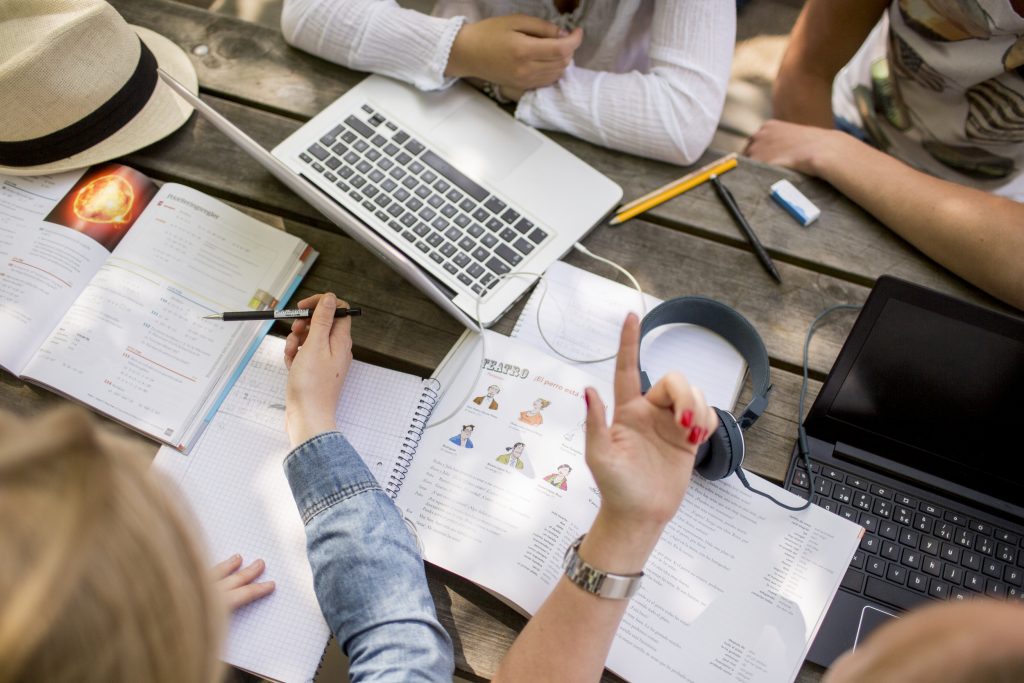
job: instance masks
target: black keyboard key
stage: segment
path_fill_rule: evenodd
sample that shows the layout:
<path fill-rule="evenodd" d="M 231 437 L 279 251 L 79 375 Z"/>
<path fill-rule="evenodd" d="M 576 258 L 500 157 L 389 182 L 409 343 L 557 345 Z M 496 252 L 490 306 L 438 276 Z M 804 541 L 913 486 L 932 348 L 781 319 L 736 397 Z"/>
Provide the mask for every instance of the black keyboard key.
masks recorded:
<path fill-rule="evenodd" d="M 520 237 L 513 246 L 518 250 L 525 255 L 529 254 L 534 248 L 534 245 L 527 240 Z"/>
<path fill-rule="evenodd" d="M 889 563 L 885 575 L 887 580 L 888 580 L 901 585 L 905 584 L 909 570 L 901 565 Z"/>
<path fill-rule="evenodd" d="M 434 228 L 439 231 L 444 231 L 449 227 L 450 223 L 446 220 L 440 217 L 439 217 L 430 223 Z"/>
<path fill-rule="evenodd" d="M 940 554 L 943 559 L 950 562 L 959 563 L 961 556 L 961 549 L 958 547 L 948 543 L 942 543 L 941 546 Z"/>
<path fill-rule="evenodd" d="M 878 532 L 879 519 L 869 514 L 861 513 L 859 522 L 868 532 Z"/>
<path fill-rule="evenodd" d="M 845 477 L 842 473 L 835 469 L 830 467 L 826 467 L 822 469 L 822 474 L 827 477 L 836 481 L 841 482 L 845 481 Z"/>
<path fill-rule="evenodd" d="M 472 257 L 478 261 L 478 262 L 482 262 L 490 256 L 490 252 L 486 249 L 482 247 L 479 247 L 472 252 Z"/>
<path fill-rule="evenodd" d="M 392 202 L 391 198 L 384 194 L 379 194 L 374 200 L 375 203 L 382 207 L 386 207 Z"/>
<path fill-rule="evenodd" d="M 923 512 L 934 517 L 940 517 L 943 515 L 944 509 L 937 506 L 931 503 L 922 501 L 919 505 L 919 509 Z"/>
<path fill-rule="evenodd" d="M 341 125 L 337 125 L 320 138 L 320 142 L 326 146 L 330 146 L 338 136 L 345 128 Z"/>
<path fill-rule="evenodd" d="M 921 539 L 919 549 L 923 552 L 934 556 L 938 554 L 940 547 L 940 541 L 934 537 L 926 536 Z"/>
<path fill-rule="evenodd" d="M 471 222 L 470 218 L 464 214 L 461 213 L 454 217 L 454 222 L 461 227 L 465 228 L 469 226 Z M 482 227 L 479 231 L 482 232 Z"/>
<path fill-rule="evenodd" d="M 421 178 L 422 181 L 428 184 L 432 183 L 437 179 L 437 175 L 429 170 L 422 173 Z"/>
<path fill-rule="evenodd" d="M 900 542 L 905 545 L 916 548 L 919 542 L 920 535 L 917 532 L 910 529 L 902 529 L 900 532 Z"/>
<path fill-rule="evenodd" d="M 852 508 L 845 505 L 841 505 L 839 511 L 839 515 L 844 518 L 851 521 L 856 522 L 858 512 Z"/>
<path fill-rule="evenodd" d="M 395 158 L 397 163 L 403 165 L 403 166 L 408 165 L 412 158 L 404 152 L 402 152 Z"/>
<path fill-rule="evenodd" d="M 886 564 L 885 560 L 879 557 L 870 556 L 866 558 L 865 567 L 866 571 L 877 576 L 884 576 L 886 569 Z"/>
<path fill-rule="evenodd" d="M 477 205 L 472 199 L 466 198 L 459 203 L 459 208 L 463 211 L 467 213 L 474 211 Z"/>
<path fill-rule="evenodd" d="M 990 526 L 986 523 L 975 520 L 971 520 L 968 524 L 968 526 L 971 530 L 976 532 L 980 534 L 989 534 L 992 530 Z"/>
<path fill-rule="evenodd" d="M 456 247 L 450 243 L 445 243 L 440 249 L 441 253 L 450 258 L 454 255 L 457 251 Z"/>
<path fill-rule="evenodd" d="M 864 568 L 865 554 L 859 550 L 855 551 L 851 559 L 850 566 L 856 568 Z"/>
<path fill-rule="evenodd" d="M 387 213 L 392 216 L 397 217 L 403 214 L 404 210 L 399 203 L 393 203 L 387 208 Z"/>
<path fill-rule="evenodd" d="M 492 217 L 486 223 L 486 227 L 493 232 L 499 232 L 503 227 L 503 225 L 499 219 Z"/>
<path fill-rule="evenodd" d="M 433 247 L 437 247 L 444 243 L 444 238 L 440 235 L 436 233 L 431 233 L 427 238 L 427 242 Z"/>
<path fill-rule="evenodd" d="M 500 257 L 511 265 L 515 266 L 522 260 L 522 256 L 505 244 L 499 244 L 495 249 L 495 253 Z"/>
<path fill-rule="evenodd" d="M 517 222 L 515 227 L 520 233 L 525 235 L 531 231 L 535 224 L 524 218 Z"/>
<path fill-rule="evenodd" d="M 1003 565 L 999 561 L 992 559 L 985 559 L 982 564 L 982 572 L 991 577 L 998 579 L 1002 579 L 1003 573 Z"/>
<path fill-rule="evenodd" d="M 947 541 L 952 541 L 955 529 L 955 528 L 952 524 L 945 522 L 941 522 L 935 526 L 933 533 L 940 538 Z"/>
<path fill-rule="evenodd" d="M 464 195 L 456 189 L 452 188 L 445 196 L 450 201 L 454 204 L 456 204 L 463 199 Z"/>
<path fill-rule="evenodd" d="M 405 213 L 400 219 L 402 223 L 408 227 L 411 227 L 417 223 L 416 216 L 411 213 Z"/>
<path fill-rule="evenodd" d="M 421 143 L 414 139 L 410 138 L 404 146 L 405 148 L 411 155 L 415 156 L 421 153 L 425 148 Z M 429 155 L 433 153 L 428 152 Z"/>
<path fill-rule="evenodd" d="M 404 202 L 411 197 L 409 192 L 403 188 L 399 187 L 393 191 L 393 195 L 396 200 Z M 384 183 L 384 187 L 387 188 L 389 180 Z"/>
<path fill-rule="evenodd" d="M 968 522 L 967 517 L 961 513 L 953 511 L 946 511 L 944 514 L 944 519 L 948 522 L 962 526 L 966 526 Z"/>
<path fill-rule="evenodd" d="M 497 198 L 492 196 L 485 204 L 486 208 L 495 214 L 499 214 L 506 208 L 506 204 Z"/>
<path fill-rule="evenodd" d="M 399 147 L 392 143 L 388 143 L 384 148 L 384 153 L 392 157 L 399 152 Z"/>
<path fill-rule="evenodd" d="M 1013 564 L 1017 556 L 1017 551 L 1015 547 L 1004 543 L 998 543 L 996 547 L 996 555 L 1001 561 Z"/>
<path fill-rule="evenodd" d="M 921 555 L 916 549 L 910 548 L 904 548 L 902 554 L 901 563 L 909 567 L 916 569 L 921 568 Z"/>
<path fill-rule="evenodd" d="M 478 224 L 473 223 L 469 226 L 467 230 L 468 233 L 475 238 L 479 238 L 480 236 L 484 234 L 484 229 Z"/>
<path fill-rule="evenodd" d="M 518 235 L 515 231 L 509 228 L 505 228 L 507 229 L 502 230 L 499 236 L 504 241 L 510 243 L 517 239 Z M 803 488 L 807 488 L 806 486 Z"/>
<path fill-rule="evenodd" d="M 513 223 L 520 217 L 518 213 L 510 208 L 501 215 L 502 220 L 509 224 Z"/>
<path fill-rule="evenodd" d="M 965 573 L 965 578 L 963 583 L 964 587 L 977 592 L 982 592 L 985 590 L 986 580 L 982 575 L 976 572 L 969 571 Z"/>
<path fill-rule="evenodd" d="M 930 581 L 928 593 L 933 597 L 941 600 L 945 600 L 949 598 L 950 585 L 943 581 L 937 579 L 933 579 Z"/>
<path fill-rule="evenodd" d="M 343 142 L 350 144 L 356 140 L 356 135 L 351 131 L 346 131 L 341 138 Z"/>
<path fill-rule="evenodd" d="M 931 533 L 935 520 L 934 518 L 924 514 L 919 514 L 915 517 L 914 528 L 923 533 Z"/>
<path fill-rule="evenodd" d="M 950 592 L 949 599 L 955 601 L 964 601 L 969 599 L 973 596 L 967 592 L 956 587 L 951 587 Z"/>
<path fill-rule="evenodd" d="M 854 488 L 859 490 L 866 491 L 868 486 L 866 481 L 861 478 L 854 475 L 846 475 L 846 484 Z"/>
<path fill-rule="evenodd" d="M 374 133 L 374 129 L 358 120 L 353 115 L 344 120 L 345 122 L 350 128 L 363 137 L 371 137 Z"/>
<path fill-rule="evenodd" d="M 868 577 L 864 590 L 864 594 L 876 600 L 905 609 L 911 609 L 929 600 L 923 593 L 917 593 L 881 580 Z"/>
<path fill-rule="evenodd" d="M 975 543 L 975 550 L 982 554 L 990 556 L 994 553 L 994 541 L 990 537 L 978 536 Z"/>
<path fill-rule="evenodd" d="M 968 568 L 976 571 L 980 571 L 982 564 L 982 557 L 976 553 L 973 552 L 965 551 L 961 560 L 961 565 Z"/>
<path fill-rule="evenodd" d="M 385 178 L 384 174 L 379 171 L 375 169 L 375 170 L 371 171 L 368 177 L 372 181 L 379 184 Z"/>
<path fill-rule="evenodd" d="M 375 162 L 381 157 L 381 153 L 379 151 L 371 149 L 366 153 L 366 157 L 370 160 Z M 390 167 L 390 160 L 388 163 Z"/>
<path fill-rule="evenodd" d="M 893 519 L 898 523 L 902 525 L 909 526 L 913 523 L 914 515 L 913 511 L 903 506 L 896 506 L 893 513 Z"/>
<path fill-rule="evenodd" d="M 371 140 L 372 144 L 377 147 L 381 147 L 385 145 L 388 141 L 384 137 L 379 135 L 375 135 Z"/>
<path fill-rule="evenodd" d="M 331 147 L 332 152 L 340 157 L 344 155 L 348 150 L 348 148 L 340 142 Z"/>
<path fill-rule="evenodd" d="M 539 228 L 538 228 L 529 235 L 529 239 L 535 243 L 533 244 L 539 244 L 548 236 L 546 232 Z"/>
<path fill-rule="evenodd" d="M 451 186 L 443 180 L 438 180 L 434 185 L 435 190 L 441 193 L 446 193 Z"/>
<path fill-rule="evenodd" d="M 444 203 L 443 198 L 435 194 L 427 198 L 427 203 L 431 206 L 435 208 L 441 207 Z"/>
<path fill-rule="evenodd" d="M 872 534 L 865 534 L 862 538 L 859 547 L 869 553 L 874 554 L 878 552 L 880 544 L 880 539 L 876 536 Z"/>
<path fill-rule="evenodd" d="M 457 253 L 453 259 L 454 262 L 460 267 L 465 267 L 470 261 L 469 257 L 464 253 Z"/>
<path fill-rule="evenodd" d="M 448 218 L 452 218 L 456 215 L 458 211 L 455 207 L 450 204 L 446 204 L 441 210 L 441 213 Z"/>
<path fill-rule="evenodd" d="M 859 593 L 862 589 L 866 577 L 862 572 L 852 569 L 847 569 L 840 586 Z"/>
<path fill-rule="evenodd" d="M 373 167 L 369 163 L 364 160 L 359 162 L 356 166 L 356 170 L 361 173 L 366 174 L 370 172 Z"/>
<path fill-rule="evenodd" d="M 961 546 L 971 549 L 974 545 L 975 535 L 971 532 L 965 529 L 958 529 L 954 536 L 954 542 Z"/>
<path fill-rule="evenodd" d="M 330 153 L 318 144 L 314 144 L 309 147 L 307 151 L 313 156 L 319 160 L 323 161 L 329 157 Z"/>
<path fill-rule="evenodd" d="M 964 575 L 964 569 L 950 563 L 944 563 L 942 577 L 945 580 L 958 585 L 962 582 Z"/>
<path fill-rule="evenodd" d="M 378 167 L 386 171 L 392 168 L 394 162 L 386 158 L 381 158 L 377 163 Z"/>
<path fill-rule="evenodd" d="M 331 156 L 325 162 L 326 166 L 332 170 L 336 169 L 340 166 L 341 162 L 337 157 Z"/>
<path fill-rule="evenodd" d="M 360 152 L 365 152 L 369 147 L 368 143 L 362 140 L 358 139 L 353 145 L 354 149 Z"/>
<path fill-rule="evenodd" d="M 428 151 L 420 158 L 424 163 L 432 168 L 442 175 L 448 180 L 459 187 L 462 191 L 471 196 L 479 202 L 488 196 L 488 192 L 483 188 L 432 152 Z M 426 174 L 423 175 L 425 180 Z"/>
<path fill-rule="evenodd" d="M 985 593 L 990 597 L 996 598 L 998 599 L 1005 598 L 1006 594 L 1006 588 L 1005 584 L 991 579 L 987 581 Z"/>
<path fill-rule="evenodd" d="M 999 540 L 1011 544 L 1019 544 L 1021 540 L 1018 535 L 1008 531 L 1002 530 L 996 530 L 994 535 Z"/>
<path fill-rule="evenodd" d="M 898 562 L 901 554 L 899 545 L 891 541 L 882 541 L 881 550 L 880 554 L 887 559 Z"/>
<path fill-rule="evenodd" d="M 425 236 L 430 232 L 428 227 L 422 223 L 418 223 L 413 229 L 416 235 L 421 237 Z"/>
<path fill-rule="evenodd" d="M 406 176 L 406 172 L 401 168 L 396 166 L 390 170 L 389 175 L 396 180 L 402 180 Z"/>
<path fill-rule="evenodd" d="M 436 216 L 436 212 L 434 212 L 431 208 L 427 207 L 423 207 L 418 213 L 418 215 L 423 221 L 428 221 L 432 220 Z"/>
<path fill-rule="evenodd" d="M 871 508 L 871 499 L 868 493 L 859 491 L 854 494 L 853 505 L 859 509 L 869 511 Z"/>
<path fill-rule="evenodd" d="M 356 188 L 360 188 L 366 183 L 366 179 L 361 176 L 357 176 L 353 177 L 351 181 L 352 185 L 356 187 Z"/>
<path fill-rule="evenodd" d="M 392 139 L 395 143 L 400 144 L 404 143 L 405 141 L 409 139 L 409 135 L 405 131 L 400 131 L 393 135 Z"/>
<path fill-rule="evenodd" d="M 409 209 L 409 210 L 414 212 L 419 210 L 423 205 L 423 204 L 418 198 L 413 196 L 406 201 L 406 205 Z"/>
<path fill-rule="evenodd" d="M 379 191 L 377 187 L 370 185 L 363 189 L 364 196 L 365 195 L 368 197 L 373 198 Z"/>
<path fill-rule="evenodd" d="M 482 208 L 478 208 L 472 214 L 474 219 L 479 222 L 483 223 L 487 221 L 490 215 Z"/>
<path fill-rule="evenodd" d="M 458 244 L 460 248 L 467 252 L 475 247 L 475 241 L 468 237 L 463 237 Z"/>
<path fill-rule="evenodd" d="M 924 558 L 921 564 L 921 570 L 925 573 L 937 577 L 941 575 L 942 563 L 937 558 L 925 557 Z"/>
<path fill-rule="evenodd" d="M 842 503 L 850 503 L 852 499 L 852 493 L 851 489 L 844 485 L 839 485 L 835 487 L 832 498 Z"/>
<path fill-rule="evenodd" d="M 825 496 L 830 496 L 834 485 L 834 482 L 820 476 L 815 478 L 815 489 L 818 494 Z"/>
<path fill-rule="evenodd" d="M 928 587 L 928 578 L 924 575 L 915 571 L 910 571 L 908 577 L 907 586 L 915 591 L 926 592 Z"/>
<path fill-rule="evenodd" d="M 894 523 L 886 521 L 882 521 L 879 525 L 878 532 L 881 536 L 890 540 L 894 540 L 897 539 L 900 533 L 899 527 Z"/>
<path fill-rule="evenodd" d="M 480 240 L 483 245 L 488 248 L 493 248 L 498 242 L 497 238 L 493 235 L 489 234 L 485 234 Z"/>
<path fill-rule="evenodd" d="M 468 274 L 475 279 L 478 278 L 485 272 L 483 267 L 478 263 L 472 263 L 467 270 Z"/>
<path fill-rule="evenodd" d="M 900 505 L 911 507 L 917 507 L 919 501 L 905 494 L 897 493 L 894 498 L 896 503 Z"/>
<path fill-rule="evenodd" d="M 1024 586 L 1021 579 L 1024 579 L 1024 570 L 1018 567 L 1012 566 L 1006 566 L 1004 569 L 1004 573 L 1003 580 L 1014 586 L 1020 587 Z"/>
<path fill-rule="evenodd" d="M 450 227 L 444 234 L 446 238 L 452 242 L 456 242 L 462 237 L 462 233 L 455 227 Z"/>

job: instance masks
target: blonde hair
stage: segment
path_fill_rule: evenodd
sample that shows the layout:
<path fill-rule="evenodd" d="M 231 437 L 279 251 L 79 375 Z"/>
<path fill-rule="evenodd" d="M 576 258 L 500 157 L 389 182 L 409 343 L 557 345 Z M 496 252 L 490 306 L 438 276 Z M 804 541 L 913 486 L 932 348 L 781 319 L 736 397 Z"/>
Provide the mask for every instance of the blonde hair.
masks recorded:
<path fill-rule="evenodd" d="M 207 563 L 193 535 L 191 521 L 171 497 L 170 490 L 148 472 L 148 458 L 121 440 L 98 432 L 89 415 L 78 409 L 65 408 L 28 422 L 0 414 L 0 642 L 0 683 L 86 681 L 145 681 L 149 682 L 216 681 L 222 670 L 217 658 L 224 622 L 224 607 L 213 587 Z"/>

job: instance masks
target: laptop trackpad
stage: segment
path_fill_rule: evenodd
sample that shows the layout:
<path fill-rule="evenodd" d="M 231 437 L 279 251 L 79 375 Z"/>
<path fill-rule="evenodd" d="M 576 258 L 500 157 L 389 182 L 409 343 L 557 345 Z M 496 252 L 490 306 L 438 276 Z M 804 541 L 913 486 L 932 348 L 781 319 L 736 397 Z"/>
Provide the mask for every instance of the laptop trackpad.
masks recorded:
<path fill-rule="evenodd" d="M 470 98 L 430 131 L 430 141 L 447 160 L 468 175 L 493 183 L 498 183 L 534 152 L 542 143 L 537 134 L 523 127 L 489 101 L 482 101 L 477 98 Z"/>

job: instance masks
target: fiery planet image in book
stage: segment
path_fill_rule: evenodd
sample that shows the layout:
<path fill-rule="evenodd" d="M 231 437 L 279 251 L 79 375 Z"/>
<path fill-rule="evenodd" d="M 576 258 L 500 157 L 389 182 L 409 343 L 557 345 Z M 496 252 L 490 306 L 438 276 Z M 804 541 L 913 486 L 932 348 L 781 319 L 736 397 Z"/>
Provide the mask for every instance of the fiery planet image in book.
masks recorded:
<path fill-rule="evenodd" d="M 73 208 L 74 214 L 83 220 L 95 223 L 126 223 L 131 220 L 134 201 L 134 192 L 130 183 L 116 175 L 106 175 L 91 181 L 75 193 Z"/>
<path fill-rule="evenodd" d="M 47 222 L 72 229 L 93 239 L 109 251 L 113 250 L 139 217 L 157 190 L 156 185 L 145 176 L 132 169 L 119 164 L 110 163 L 88 169 L 46 217 Z"/>

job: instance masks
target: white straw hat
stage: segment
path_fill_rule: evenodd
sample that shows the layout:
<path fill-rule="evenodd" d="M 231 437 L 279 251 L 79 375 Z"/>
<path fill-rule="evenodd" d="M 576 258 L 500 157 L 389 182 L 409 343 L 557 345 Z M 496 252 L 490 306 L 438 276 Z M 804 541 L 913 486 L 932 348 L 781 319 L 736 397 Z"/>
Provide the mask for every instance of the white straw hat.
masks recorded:
<path fill-rule="evenodd" d="M 101 0 L 1 0 L 0 5 L 0 175 L 40 175 L 84 167 L 130 153 L 169 135 L 187 120 L 193 109 L 157 77 L 158 65 L 193 92 L 198 92 L 198 78 L 186 53 L 171 41 L 148 29 L 128 25 L 112 6 Z"/>

